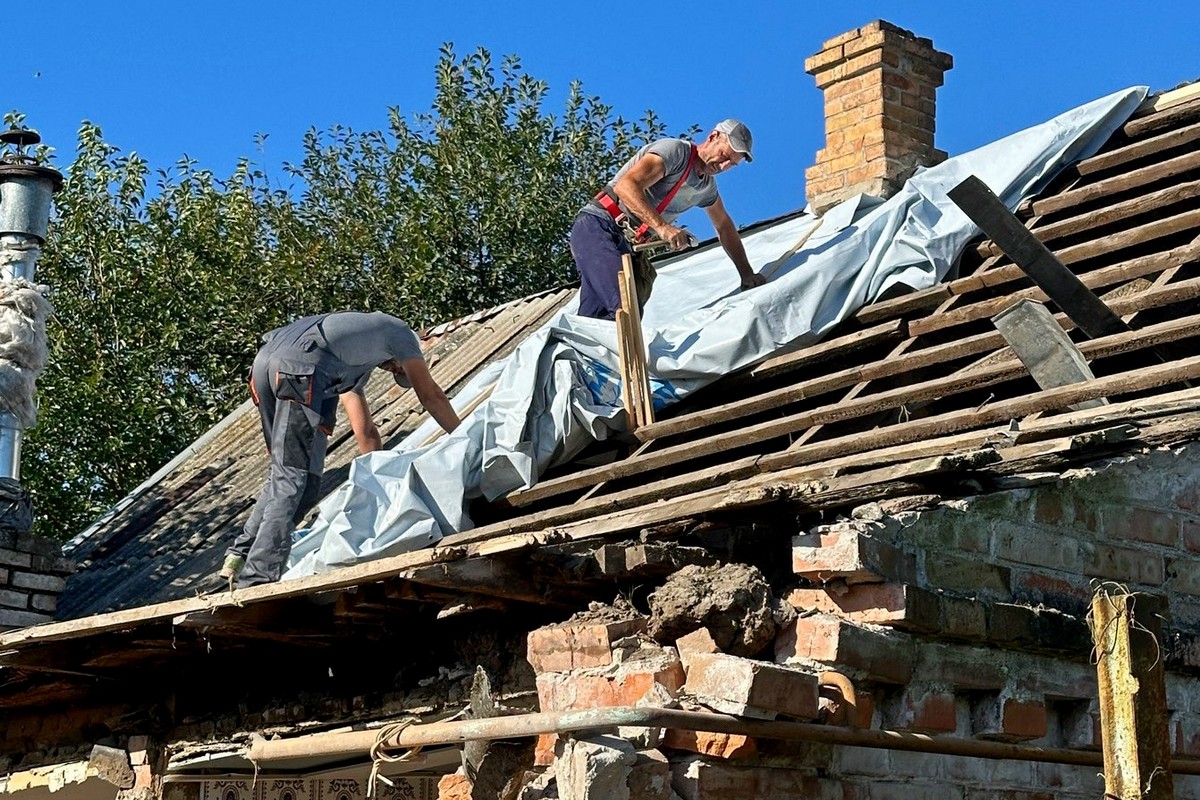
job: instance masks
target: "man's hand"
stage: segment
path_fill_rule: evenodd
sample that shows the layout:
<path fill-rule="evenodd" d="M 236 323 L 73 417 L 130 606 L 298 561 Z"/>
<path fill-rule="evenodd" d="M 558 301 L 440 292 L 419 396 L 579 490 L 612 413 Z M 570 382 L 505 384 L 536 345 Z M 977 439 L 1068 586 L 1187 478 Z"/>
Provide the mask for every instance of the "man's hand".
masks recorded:
<path fill-rule="evenodd" d="M 741 283 L 741 289 L 746 290 L 758 287 L 767 283 L 767 279 L 760 273 L 752 273 L 742 276 Z"/>
<path fill-rule="evenodd" d="M 659 236 L 659 238 L 669 246 L 671 250 L 676 251 L 684 249 L 691 245 L 693 238 L 687 231 L 682 228 L 669 224 L 665 224 L 655 229 L 655 233 Z"/>

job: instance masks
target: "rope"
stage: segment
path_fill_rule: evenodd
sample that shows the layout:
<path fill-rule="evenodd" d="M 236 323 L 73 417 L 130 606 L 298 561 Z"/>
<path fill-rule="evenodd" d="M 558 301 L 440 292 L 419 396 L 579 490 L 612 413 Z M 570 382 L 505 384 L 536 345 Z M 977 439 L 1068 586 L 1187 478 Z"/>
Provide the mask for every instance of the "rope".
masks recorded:
<path fill-rule="evenodd" d="M 1093 581 L 1093 591 L 1101 593 L 1111 610 L 1116 611 L 1117 607 L 1113 600 L 1114 596 L 1128 596 L 1129 601 L 1124 614 L 1131 631 L 1140 631 L 1146 634 L 1154 644 L 1155 652 L 1154 659 L 1146 670 L 1152 670 L 1157 666 L 1162 656 L 1162 649 L 1157 637 L 1152 632 L 1136 619 L 1134 613 L 1136 598 L 1125 585 L 1110 581 L 1098 582 Z M 1100 657 L 1100 642 L 1107 642 L 1109 630 L 1120 618 L 1114 614 L 1096 639 L 1091 652 L 1091 664 L 1098 664 Z M 1095 629 L 1094 612 L 1089 608 L 1087 619 L 1090 628 Z"/>
<path fill-rule="evenodd" d="M 388 741 L 398 737 L 403 730 L 412 724 L 420 722 L 419 718 L 409 717 L 397 722 L 386 725 L 379 729 L 369 752 L 372 764 L 367 786 L 367 798 L 375 798 L 377 781 L 382 781 L 389 786 L 395 786 L 392 782 L 380 773 L 382 767 L 386 764 L 408 761 L 416 757 L 422 749 L 420 745 L 410 748 L 398 755 L 391 755 L 385 751 Z"/>

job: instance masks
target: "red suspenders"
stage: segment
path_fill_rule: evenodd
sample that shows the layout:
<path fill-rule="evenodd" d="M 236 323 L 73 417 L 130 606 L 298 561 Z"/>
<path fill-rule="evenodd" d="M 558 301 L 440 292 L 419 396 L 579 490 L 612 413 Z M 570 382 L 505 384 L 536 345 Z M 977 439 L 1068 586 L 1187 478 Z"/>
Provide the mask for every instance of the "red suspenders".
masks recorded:
<path fill-rule="evenodd" d="M 594 198 L 601 208 L 608 212 L 620 226 L 626 221 L 627 214 L 621 210 L 614 192 L 605 186 Z M 681 176 L 668 193 L 658 205 L 655 210 L 660 214 L 664 211 L 688 177 L 698 156 L 697 147 L 693 143 L 688 162 Z M 642 222 L 634 233 L 634 242 L 642 242 L 649 230 L 649 223 Z"/>

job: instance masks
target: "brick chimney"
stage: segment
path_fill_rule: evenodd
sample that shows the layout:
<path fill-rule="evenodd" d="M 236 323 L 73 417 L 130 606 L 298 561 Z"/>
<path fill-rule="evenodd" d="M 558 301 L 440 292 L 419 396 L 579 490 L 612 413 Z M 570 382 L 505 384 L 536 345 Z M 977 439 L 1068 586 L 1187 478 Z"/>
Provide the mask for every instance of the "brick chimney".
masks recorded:
<path fill-rule="evenodd" d="M 826 41 L 820 51 L 805 61 L 805 69 L 824 93 L 826 147 L 817 153 L 815 165 L 806 170 L 806 198 L 819 213 L 859 192 L 886 197 L 895 193 L 919 165 L 931 166 L 945 159 L 946 154 L 934 147 L 935 115 L 935 93 L 953 62 L 951 55 L 934 50 L 931 39 L 922 38 L 880 19 Z"/>

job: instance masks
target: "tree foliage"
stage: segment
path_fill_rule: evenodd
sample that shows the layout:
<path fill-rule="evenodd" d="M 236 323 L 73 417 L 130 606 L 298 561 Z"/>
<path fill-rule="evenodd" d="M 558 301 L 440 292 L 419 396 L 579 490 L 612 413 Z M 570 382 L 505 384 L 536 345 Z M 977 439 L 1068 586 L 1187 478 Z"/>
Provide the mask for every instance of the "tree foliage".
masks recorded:
<path fill-rule="evenodd" d="M 525 73 L 514 56 L 496 68 L 484 49 L 460 58 L 446 45 L 436 67 L 437 94 L 430 111 L 407 118 L 392 107 L 384 130 L 358 132 L 342 127 L 306 133 L 301 161 L 284 167 L 292 187 L 280 188 L 260 166 L 244 158 L 224 180 L 185 156 L 169 169 L 154 169 L 135 153 L 124 154 L 88 122 L 80 128 L 75 159 L 68 167 L 37 278 L 52 287 L 51 363 L 39 381 L 40 422 L 26 434 L 22 483 L 35 497 L 39 533 L 61 539 L 75 534 L 244 399 L 244 379 L 262 333 L 300 315 L 347 308 L 383 310 L 423 327 L 575 279 L 566 239 L 577 209 L 640 144 L 663 135 L 663 125 L 650 113 L 631 123 L 573 83 L 560 116 L 543 110 L 550 87 Z"/>

